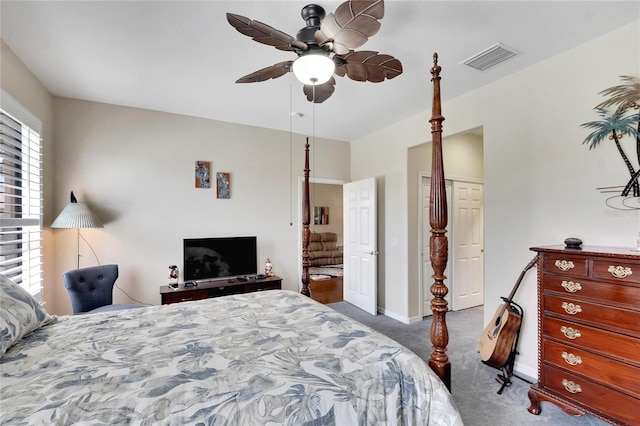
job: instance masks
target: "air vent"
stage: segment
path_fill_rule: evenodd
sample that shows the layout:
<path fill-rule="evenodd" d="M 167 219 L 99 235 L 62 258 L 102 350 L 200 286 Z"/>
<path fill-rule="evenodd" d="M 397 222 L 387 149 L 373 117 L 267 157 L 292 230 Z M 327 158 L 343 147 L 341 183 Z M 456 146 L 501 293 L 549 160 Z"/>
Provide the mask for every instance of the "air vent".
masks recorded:
<path fill-rule="evenodd" d="M 519 54 L 519 52 L 501 43 L 496 43 L 496 44 L 469 58 L 460 63 L 482 71 L 484 71 L 497 65 Z"/>

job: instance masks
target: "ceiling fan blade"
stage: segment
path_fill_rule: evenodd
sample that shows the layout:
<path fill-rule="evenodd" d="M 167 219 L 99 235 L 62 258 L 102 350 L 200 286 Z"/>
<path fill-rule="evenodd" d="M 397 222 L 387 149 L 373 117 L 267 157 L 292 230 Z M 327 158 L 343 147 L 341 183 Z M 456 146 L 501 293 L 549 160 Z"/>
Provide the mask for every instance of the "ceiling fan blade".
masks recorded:
<path fill-rule="evenodd" d="M 335 72 L 339 76 L 347 75 L 351 79 L 357 81 L 382 82 L 386 79 L 391 79 L 401 74 L 403 71 L 401 62 L 397 59 L 387 54 L 380 54 L 374 51 L 358 51 L 356 52 L 351 52 L 345 55 L 339 55 L 338 57 L 347 63 L 343 66 L 337 66 Z"/>
<path fill-rule="evenodd" d="M 369 38 L 377 33 L 381 25 L 379 21 L 384 15 L 384 0 L 364 1 L 353 0 L 355 1 L 346 1 L 339 6 L 334 13 L 329 13 L 322 21 L 320 30 L 316 32 L 316 41 L 320 44 L 327 42 L 332 42 L 332 51 L 337 54 L 346 54 L 351 50 L 362 46 Z"/>
<path fill-rule="evenodd" d="M 335 80 L 332 76 L 328 81 L 322 84 L 314 86 L 312 85 L 304 85 L 303 90 L 306 96 L 308 101 L 316 103 L 321 103 L 328 99 L 332 95 L 335 90 Z"/>
<path fill-rule="evenodd" d="M 237 80 L 236 83 L 249 83 L 265 81 L 270 79 L 274 79 L 286 74 L 290 71 L 293 61 L 284 61 L 265 68 L 259 70 L 245 76 Z"/>
<path fill-rule="evenodd" d="M 296 50 L 303 51 L 307 49 L 307 45 L 297 40 L 293 37 L 266 24 L 245 17 L 237 14 L 227 13 L 227 19 L 229 23 L 241 33 L 250 37 L 257 42 L 275 47 L 280 50 L 289 51 L 294 51 Z"/>

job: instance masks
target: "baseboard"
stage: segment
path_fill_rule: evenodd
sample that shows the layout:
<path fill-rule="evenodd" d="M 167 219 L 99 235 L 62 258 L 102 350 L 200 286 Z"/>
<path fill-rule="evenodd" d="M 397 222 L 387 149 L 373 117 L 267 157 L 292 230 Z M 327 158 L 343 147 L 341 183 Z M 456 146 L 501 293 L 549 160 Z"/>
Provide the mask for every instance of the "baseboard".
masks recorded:
<path fill-rule="evenodd" d="M 408 318 L 404 316 L 399 315 L 393 312 L 385 310 L 384 308 L 378 307 L 377 312 L 378 310 L 378 313 L 401 322 L 405 324 L 412 324 L 411 319 Z"/>
<path fill-rule="evenodd" d="M 526 365 L 521 364 L 516 361 L 514 368 L 515 374 L 524 378 L 534 383 L 537 382 L 538 373 L 537 369 L 534 369 Z"/>

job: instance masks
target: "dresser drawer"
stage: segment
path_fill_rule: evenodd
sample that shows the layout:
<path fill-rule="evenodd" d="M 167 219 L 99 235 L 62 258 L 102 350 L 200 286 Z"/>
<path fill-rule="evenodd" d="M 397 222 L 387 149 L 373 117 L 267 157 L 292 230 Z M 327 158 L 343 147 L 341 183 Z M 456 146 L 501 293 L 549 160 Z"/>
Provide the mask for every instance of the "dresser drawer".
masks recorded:
<path fill-rule="evenodd" d="M 638 339 L 628 336 L 599 329 L 555 318 L 544 317 L 542 321 L 542 334 L 544 339 L 550 338 L 555 339 L 563 343 L 579 348 L 584 348 L 602 354 L 611 356 L 634 363 L 636 366 L 640 366 L 640 352 L 638 348 Z"/>
<path fill-rule="evenodd" d="M 577 299 L 593 299 L 597 301 L 601 301 L 607 304 L 623 305 L 636 310 L 640 308 L 640 286 L 612 284 L 551 275 L 545 275 L 544 280 L 544 291 L 551 291 L 564 294 L 567 297 L 574 297 Z"/>
<path fill-rule="evenodd" d="M 637 368 L 625 363 L 616 361 L 584 350 L 567 345 L 547 340 L 544 343 L 544 356 L 545 362 L 583 376 L 588 376 L 593 380 L 602 384 L 607 384 L 611 387 L 640 399 L 640 381 L 637 377 Z"/>
<path fill-rule="evenodd" d="M 582 277 L 588 277 L 588 261 L 584 258 L 552 254 L 545 254 L 543 259 L 543 270 L 550 273 Z"/>
<path fill-rule="evenodd" d="M 607 306 L 575 299 L 568 297 L 558 297 L 554 295 L 544 294 L 544 307 L 545 313 L 553 313 L 577 322 L 586 321 L 593 323 L 597 323 L 603 327 L 607 326 L 611 328 L 629 330 L 640 336 L 640 312 L 611 306 Z"/>
<path fill-rule="evenodd" d="M 545 387 L 551 391 L 558 394 L 565 399 L 588 407 L 592 410 L 604 412 L 609 416 L 627 425 L 640 425 L 640 400 L 628 395 L 591 381 L 585 378 L 545 364 L 544 368 Z"/>
<path fill-rule="evenodd" d="M 600 279 L 614 280 L 621 282 L 640 283 L 640 265 L 627 263 L 619 262 L 614 259 L 610 260 L 593 260 L 593 270 L 592 274 L 593 278 Z"/>
<path fill-rule="evenodd" d="M 270 290 L 281 289 L 281 284 L 278 280 L 278 282 L 266 282 L 262 283 L 259 285 L 252 287 L 251 291 L 263 291 Z"/>
<path fill-rule="evenodd" d="M 162 304 L 168 304 L 189 301 L 204 299 L 209 297 L 209 293 L 206 289 L 202 289 L 202 290 L 182 291 L 174 293 L 167 293 L 162 295 Z"/>

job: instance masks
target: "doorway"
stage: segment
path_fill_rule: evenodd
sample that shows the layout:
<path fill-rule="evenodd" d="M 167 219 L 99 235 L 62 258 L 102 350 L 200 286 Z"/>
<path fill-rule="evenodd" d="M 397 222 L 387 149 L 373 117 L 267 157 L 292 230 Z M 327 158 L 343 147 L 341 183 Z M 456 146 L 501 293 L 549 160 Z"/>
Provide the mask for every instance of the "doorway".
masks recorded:
<path fill-rule="evenodd" d="M 309 228 L 312 233 L 335 233 L 337 237 L 336 245 L 342 250 L 343 242 L 343 210 L 342 206 L 343 186 L 347 181 L 341 180 L 309 177 L 310 224 Z M 343 300 L 343 283 L 342 264 L 332 263 L 325 265 L 311 265 L 309 272 L 310 276 L 309 285 L 312 299 L 324 304 L 338 302 Z M 298 248 L 298 281 L 301 286 L 302 266 L 301 262 L 302 256 L 302 200 L 304 181 L 301 176 L 299 179 L 298 228 L 299 241 Z M 321 212 L 319 219 L 315 217 L 314 211 Z"/>
<path fill-rule="evenodd" d="M 446 297 L 450 310 L 459 310 L 483 304 L 484 289 L 483 252 L 483 184 L 478 182 L 450 179 L 445 179 L 445 187 L 448 209 L 448 251 L 450 255 L 444 274 L 448 278 L 446 282 L 449 292 Z M 421 205 L 420 235 L 421 239 L 421 274 L 422 316 L 427 316 L 431 314 L 430 306 L 432 297 L 430 290 L 433 271 L 431 267 L 429 244 L 430 229 L 429 216 L 429 201 L 431 180 L 429 176 L 421 175 Z"/>
<path fill-rule="evenodd" d="M 484 176 L 484 143 L 483 128 L 479 127 L 446 137 L 443 141 L 443 153 L 445 168 L 445 192 L 447 196 L 448 212 L 447 234 L 449 259 L 447 263 L 445 283 L 449 289 L 447 299 L 450 309 L 464 309 L 463 299 L 471 301 L 467 306 L 483 304 L 483 258 L 482 243 L 471 242 L 467 243 L 480 253 L 475 253 L 470 257 L 464 252 L 466 247 L 462 240 L 454 241 L 462 236 L 474 239 L 483 238 L 482 195 Z M 431 296 L 430 288 L 433 283 L 431 264 L 429 256 L 429 243 L 431 231 L 429 221 L 429 184 L 422 180 L 430 177 L 431 161 L 431 142 L 409 148 L 408 159 L 408 169 L 410 178 L 408 187 L 417 195 L 409 199 L 409 205 L 415 215 L 415 231 L 410 234 L 410 242 L 417 252 L 410 274 L 416 284 L 414 295 L 416 313 L 421 317 L 431 314 Z M 460 220 L 456 215 L 468 220 L 475 219 L 467 229 L 461 234 L 460 224 L 455 223 Z M 468 204 L 470 196 L 478 198 L 479 209 Z M 454 293 L 458 290 L 474 297 L 467 297 Z M 481 279 L 479 282 L 467 280 L 468 276 Z M 460 280 L 461 285 L 456 286 Z"/>

